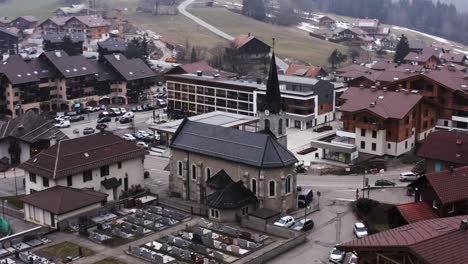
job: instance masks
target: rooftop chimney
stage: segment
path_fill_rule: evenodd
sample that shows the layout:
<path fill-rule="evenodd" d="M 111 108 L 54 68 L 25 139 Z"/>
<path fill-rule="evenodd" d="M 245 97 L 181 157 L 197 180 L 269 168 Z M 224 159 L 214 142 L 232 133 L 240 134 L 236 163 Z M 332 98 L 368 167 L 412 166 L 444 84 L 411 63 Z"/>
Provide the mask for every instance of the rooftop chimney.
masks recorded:
<path fill-rule="evenodd" d="M 55 55 L 58 57 L 62 57 L 62 55 L 60 51 L 55 51 Z"/>
<path fill-rule="evenodd" d="M 218 73 L 214 74 L 214 78 L 219 78 L 220 76 L 220 74 L 216 74 Z"/>
<path fill-rule="evenodd" d="M 376 103 L 375 101 L 374 101 L 370 103 L 370 107 L 372 108 L 375 107 Z"/>
<path fill-rule="evenodd" d="M 116 60 L 120 60 L 120 54 L 114 54 L 114 56 Z"/>
<path fill-rule="evenodd" d="M 461 219 L 460 226 L 460 230 L 464 230 L 464 231 L 468 230 L 468 219 L 463 219 L 462 221 Z"/>
<path fill-rule="evenodd" d="M 250 31 L 248 34 L 248 37 L 252 36 L 251 35 Z"/>
<path fill-rule="evenodd" d="M 197 72 L 197 76 L 202 76 L 203 74 L 201 70 L 198 70 Z"/>

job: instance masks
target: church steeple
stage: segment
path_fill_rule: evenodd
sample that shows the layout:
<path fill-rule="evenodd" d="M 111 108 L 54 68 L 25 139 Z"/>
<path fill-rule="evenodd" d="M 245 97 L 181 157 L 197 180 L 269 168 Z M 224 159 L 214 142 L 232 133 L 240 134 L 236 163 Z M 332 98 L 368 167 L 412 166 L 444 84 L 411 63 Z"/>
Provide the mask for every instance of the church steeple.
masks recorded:
<path fill-rule="evenodd" d="M 266 94 L 265 99 L 261 108 L 263 111 L 267 110 L 271 113 L 276 114 L 280 112 L 281 110 L 285 110 L 285 106 L 281 98 L 281 94 L 279 86 L 278 75 L 276 63 L 275 54 L 273 50 L 272 56 L 269 73 L 268 79 L 266 87 Z"/>

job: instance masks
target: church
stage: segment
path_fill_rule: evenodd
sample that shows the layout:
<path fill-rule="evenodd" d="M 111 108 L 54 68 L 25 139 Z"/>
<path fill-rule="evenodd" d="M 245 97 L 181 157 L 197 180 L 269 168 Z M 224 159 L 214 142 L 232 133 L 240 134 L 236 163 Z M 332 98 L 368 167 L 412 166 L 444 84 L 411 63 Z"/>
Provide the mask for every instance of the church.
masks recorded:
<path fill-rule="evenodd" d="M 191 121 L 185 119 L 178 128 L 173 137 L 170 145 L 171 149 L 169 185 L 170 196 L 207 205 L 210 219 L 222 221 L 232 221 L 239 217 L 260 208 L 267 208 L 284 214 L 297 208 L 297 183 L 295 170 L 296 158 L 287 148 L 287 135 L 285 125 L 285 112 L 286 106 L 281 97 L 274 54 L 271 62 L 265 100 L 258 108 L 259 125 L 260 131 L 256 133 Z"/>

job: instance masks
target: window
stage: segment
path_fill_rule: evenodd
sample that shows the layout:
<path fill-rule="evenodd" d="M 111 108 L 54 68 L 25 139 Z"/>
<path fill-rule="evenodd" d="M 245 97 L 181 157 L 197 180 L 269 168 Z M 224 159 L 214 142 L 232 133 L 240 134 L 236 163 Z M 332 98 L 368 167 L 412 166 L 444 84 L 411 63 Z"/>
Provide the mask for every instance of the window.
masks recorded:
<path fill-rule="evenodd" d="M 36 174 L 32 173 L 31 174 L 30 172 L 29 177 L 30 182 L 36 183 Z"/>
<path fill-rule="evenodd" d="M 191 170 L 192 180 L 196 180 L 197 179 L 197 175 L 196 166 L 194 163 L 191 167 Z"/>
<path fill-rule="evenodd" d="M 270 129 L 270 120 L 269 119 L 265 119 L 265 129 Z"/>
<path fill-rule="evenodd" d="M 103 177 L 109 175 L 109 166 L 107 165 L 105 166 L 100 167 L 100 171 L 101 177 Z"/>
<path fill-rule="evenodd" d="M 431 118 L 430 123 L 431 126 L 434 126 L 435 122 L 434 118 Z"/>
<path fill-rule="evenodd" d="M 453 202 L 451 208 L 448 212 L 448 213 L 452 214 L 450 213 L 454 213 L 455 209 L 454 211 L 455 204 Z"/>
<path fill-rule="evenodd" d="M 206 179 L 210 179 L 211 177 L 211 169 L 210 168 L 206 168 L 205 172 L 206 170 Z"/>
<path fill-rule="evenodd" d="M 289 175 L 286 177 L 285 184 L 285 193 L 287 194 L 291 192 L 292 179 L 291 175 Z"/>
<path fill-rule="evenodd" d="M 424 116 L 428 116 L 428 109 L 427 107 L 424 111 Z"/>
<path fill-rule="evenodd" d="M 84 171 L 83 174 L 83 182 L 92 181 L 92 170 L 87 170 L 89 171 Z"/>
<path fill-rule="evenodd" d="M 405 132 L 406 138 L 409 137 L 409 129 L 407 128 L 406 127 Z"/>
<path fill-rule="evenodd" d="M 278 134 L 281 135 L 282 135 L 283 127 L 283 120 L 281 119 L 279 120 L 278 129 Z"/>
<path fill-rule="evenodd" d="M 372 138 L 377 138 L 377 131 L 372 131 Z"/>
<path fill-rule="evenodd" d="M 434 209 L 438 209 L 438 205 L 436 200 L 433 200 L 433 207 Z"/>
<path fill-rule="evenodd" d="M 366 130 L 365 129 L 361 129 L 361 136 L 364 137 L 366 136 Z"/>
<path fill-rule="evenodd" d="M 121 169 L 122 167 L 122 162 L 118 162 L 118 169 Z"/>
<path fill-rule="evenodd" d="M 177 165 L 178 175 L 178 176 L 182 176 L 183 172 L 183 166 L 181 161 L 178 161 Z"/>
<path fill-rule="evenodd" d="M 405 149 L 409 148 L 408 147 L 408 141 L 405 141 Z"/>
<path fill-rule="evenodd" d="M 376 143 L 372 143 L 372 147 L 371 145 L 372 148 L 372 151 L 376 151 Z"/>
<path fill-rule="evenodd" d="M 391 149 L 391 144 L 389 142 L 387 145 L 388 150 L 389 149 Z"/>
<path fill-rule="evenodd" d="M 45 177 L 41 178 L 43 179 L 43 187 L 49 187 L 49 179 Z"/>
<path fill-rule="evenodd" d="M 72 180 L 72 176 L 70 175 L 68 176 L 67 177 L 67 186 L 69 187 L 73 185 Z"/>
<path fill-rule="evenodd" d="M 256 179 L 251 179 L 251 189 L 252 193 L 256 195 L 257 194 L 256 190 L 257 192 L 257 183 Z"/>
<path fill-rule="evenodd" d="M 210 209 L 210 216 L 213 218 L 219 218 L 219 211 L 215 209 Z"/>
<path fill-rule="evenodd" d="M 242 210 L 242 215 L 247 215 L 249 213 L 249 209 L 247 205 L 246 207 L 243 207 Z"/>
<path fill-rule="evenodd" d="M 361 149 L 365 149 L 365 141 L 361 141 L 360 146 Z"/>
<path fill-rule="evenodd" d="M 423 123 L 423 127 L 425 130 L 428 126 L 428 121 L 424 121 Z"/>
<path fill-rule="evenodd" d="M 275 197 L 276 195 L 276 182 L 273 180 L 272 179 L 269 183 L 269 197 Z"/>
<path fill-rule="evenodd" d="M 405 124 L 409 124 L 409 117 L 408 115 L 405 119 Z"/>

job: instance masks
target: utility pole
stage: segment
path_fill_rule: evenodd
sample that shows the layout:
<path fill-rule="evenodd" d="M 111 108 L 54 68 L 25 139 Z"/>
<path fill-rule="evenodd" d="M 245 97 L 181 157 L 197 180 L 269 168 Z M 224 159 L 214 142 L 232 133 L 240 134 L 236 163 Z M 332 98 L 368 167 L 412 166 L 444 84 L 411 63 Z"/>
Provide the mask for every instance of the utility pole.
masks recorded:
<path fill-rule="evenodd" d="M 14 167 L 13 169 L 14 176 L 15 188 L 15 194 L 16 198 L 18 195 L 18 191 L 16 179 L 16 171 Z"/>

